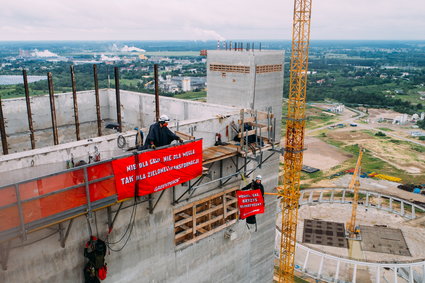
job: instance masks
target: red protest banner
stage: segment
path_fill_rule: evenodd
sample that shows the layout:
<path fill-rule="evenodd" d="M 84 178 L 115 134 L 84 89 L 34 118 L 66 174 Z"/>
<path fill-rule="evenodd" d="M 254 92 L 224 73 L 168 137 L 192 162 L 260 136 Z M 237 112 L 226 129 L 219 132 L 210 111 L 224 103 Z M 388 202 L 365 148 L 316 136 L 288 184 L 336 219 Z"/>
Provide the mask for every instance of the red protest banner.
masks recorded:
<path fill-rule="evenodd" d="M 135 193 L 139 196 L 145 195 L 160 191 L 190 180 L 202 174 L 202 140 L 198 140 L 192 142 L 160 149 L 144 152 L 133 156 L 115 160 L 112 161 L 113 171 L 114 171 L 118 200 L 134 197 Z"/>
<path fill-rule="evenodd" d="M 244 219 L 252 215 L 264 213 L 264 203 L 261 191 L 260 189 L 255 189 L 257 190 L 253 190 L 237 191 L 236 193 L 238 201 L 239 213 L 240 211 L 239 216 L 240 219 Z"/>

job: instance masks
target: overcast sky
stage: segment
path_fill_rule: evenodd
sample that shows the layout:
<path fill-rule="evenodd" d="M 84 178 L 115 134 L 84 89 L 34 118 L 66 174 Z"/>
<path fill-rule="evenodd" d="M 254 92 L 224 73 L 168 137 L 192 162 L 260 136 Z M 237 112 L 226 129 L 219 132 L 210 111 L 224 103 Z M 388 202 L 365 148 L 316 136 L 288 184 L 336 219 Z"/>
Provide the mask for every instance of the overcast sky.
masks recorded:
<path fill-rule="evenodd" d="M 0 6 L 0 40 L 190 40 L 277 39 L 290 40 L 293 8 L 293 0 L 212 0 L 208 1 L 192 0 L 61 0 L 2 0 Z M 311 40 L 328 39 L 354 39 L 399 40 L 409 39 L 425 40 L 425 0 L 313 0 L 311 35 Z"/>

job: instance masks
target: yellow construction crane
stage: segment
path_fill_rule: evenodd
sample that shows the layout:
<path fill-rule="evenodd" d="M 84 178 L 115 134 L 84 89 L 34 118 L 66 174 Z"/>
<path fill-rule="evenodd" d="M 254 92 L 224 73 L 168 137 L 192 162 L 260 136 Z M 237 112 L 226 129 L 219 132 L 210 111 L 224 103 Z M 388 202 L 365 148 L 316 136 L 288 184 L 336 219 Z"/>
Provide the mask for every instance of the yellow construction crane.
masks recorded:
<path fill-rule="evenodd" d="M 350 190 L 354 190 L 354 194 L 352 202 L 352 212 L 350 220 L 347 223 L 347 227 L 346 229 L 349 235 L 349 238 L 356 238 L 357 231 L 356 226 L 356 215 L 358 203 L 358 193 L 360 186 L 359 177 L 361 173 L 361 163 L 363 154 L 363 150 L 360 146 L 359 154 L 355 169 L 350 183 L 348 189 Z"/>
<path fill-rule="evenodd" d="M 282 186 L 278 188 L 278 193 L 281 197 L 282 219 L 279 271 L 279 282 L 293 282 L 297 222 L 300 191 L 300 177 L 303 161 L 305 122 L 306 96 L 308 61 L 308 56 L 310 37 L 310 32 L 311 10 L 312 0 L 294 0 L 294 9 L 292 35 L 292 49 L 290 67 L 290 73 L 288 111 L 286 123 L 286 139 L 284 157 L 284 169 L 283 180 L 281 180 Z"/>

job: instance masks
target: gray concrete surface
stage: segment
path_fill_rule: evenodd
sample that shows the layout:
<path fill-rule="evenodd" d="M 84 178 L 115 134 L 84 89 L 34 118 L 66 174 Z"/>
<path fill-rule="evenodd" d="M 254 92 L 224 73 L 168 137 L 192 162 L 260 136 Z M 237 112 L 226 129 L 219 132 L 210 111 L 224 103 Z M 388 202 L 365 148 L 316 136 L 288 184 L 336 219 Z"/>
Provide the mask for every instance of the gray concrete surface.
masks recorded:
<path fill-rule="evenodd" d="M 21 98 L 2 99 L 5 120 L 8 145 L 10 154 L 23 151 L 27 151 L 31 149 L 25 99 Z M 200 120 L 208 118 L 215 118 L 217 114 L 224 115 L 240 109 L 232 107 L 165 97 L 160 96 L 160 113 L 168 115 L 172 121 Z M 143 128 L 147 127 L 155 121 L 155 103 L 153 95 L 127 91 L 121 91 L 121 107 L 123 131 L 132 130 L 136 127 Z M 53 146 L 53 138 L 49 99 L 49 95 L 31 96 L 32 115 L 35 133 L 36 148 L 42 148 L 48 146 Z M 55 94 L 56 117 L 58 129 L 59 143 L 62 144 L 76 141 L 72 93 Z M 97 121 L 94 91 L 83 91 L 77 93 L 81 139 L 91 139 L 97 137 Z M 99 95 L 101 104 L 102 134 L 107 135 L 115 133 L 115 130 L 105 128 L 107 123 L 117 121 L 115 94 L 115 89 L 101 89 Z M 4 153 L 0 144 L 0 156 Z"/>
<path fill-rule="evenodd" d="M 278 121 L 280 121 L 282 110 L 283 82 L 283 71 L 267 72 L 261 73 L 256 71 L 256 67 L 271 65 L 284 65 L 284 51 L 236 51 L 214 50 L 208 52 L 207 75 L 207 81 L 208 89 L 207 102 L 240 107 L 262 111 L 266 111 L 268 107 L 272 107 L 273 112 Z M 242 66 L 249 67 L 249 73 L 217 71 L 211 70 L 211 64 L 215 64 L 229 66 Z M 280 130 L 280 122 L 276 124 Z"/>
<path fill-rule="evenodd" d="M 108 277 L 105 282 L 271 282 L 273 275 L 273 255 L 275 230 L 276 198 L 272 196 L 265 196 L 266 210 L 264 214 L 257 216 L 258 231 L 248 230 L 243 220 L 229 227 L 238 233 L 235 240 L 224 239 L 225 230 L 220 231 L 187 247 L 176 247 L 174 243 L 174 222 L 173 209 L 189 203 L 204 198 L 233 186 L 245 186 L 239 175 L 224 187 L 220 187 L 218 182 L 213 182 L 198 189 L 189 200 L 172 206 L 172 189 L 167 189 L 152 215 L 147 212 L 147 203 L 138 204 L 134 228 L 128 243 L 122 251 L 109 253 L 106 258 L 108 265 Z M 19 239 L 13 240 L 7 271 L 0 271 L 0 282 L 83 282 L 83 247 L 89 236 L 88 223 L 83 215 L 74 220 L 65 248 L 61 248 L 58 241 L 58 234 L 52 234 L 52 229 L 45 229 L 30 234 L 28 240 L 22 244 Z M 183 121 L 178 125 L 183 132 L 193 131 L 195 137 L 204 137 L 204 148 L 213 145 L 215 133 L 220 132 L 226 142 L 226 125 L 238 118 L 238 114 L 228 114 L 234 110 L 225 102 L 225 98 L 236 94 L 223 86 L 226 91 L 222 93 L 223 99 L 216 101 L 221 106 L 161 98 L 161 111 L 170 113 L 170 116 Z M 0 157 L 0 169 L 4 177 L 12 168 L 22 170 L 26 168 L 30 173 L 32 163 L 49 167 L 46 171 L 62 169 L 56 163 L 63 165 L 72 152 L 77 156 L 83 156 L 96 145 L 104 156 L 115 156 L 123 151 L 116 147 L 117 133 L 107 136 L 19 153 Z M 130 93 L 122 91 L 122 95 L 129 98 L 122 103 L 126 130 L 136 125 L 146 126 L 154 119 L 152 96 Z M 253 160 L 246 169 L 256 169 L 252 176 L 260 173 L 263 177 L 263 183 L 267 192 L 274 192 L 277 185 L 279 154 L 266 151 L 263 158 L 272 157 L 259 168 L 256 168 L 258 164 Z M 258 91 L 256 98 L 257 104 L 273 106 L 276 115 L 280 116 L 283 77 L 278 83 L 274 92 Z M 109 237 L 110 242 L 118 240 L 128 227 L 131 212 L 131 208 L 126 208 L 119 214 L 113 230 Z M 90 221 L 92 230 L 102 238 L 107 236 L 107 217 L 106 208 L 96 212 Z M 236 167 L 240 168 L 244 161 L 239 157 L 235 164 L 229 159 L 223 161 L 223 175 L 234 173 Z M 219 176 L 220 170 L 218 162 L 210 170 L 211 176 L 204 179 L 202 183 L 210 182 Z M 113 91 L 109 89 L 107 106 L 111 121 L 114 112 Z M 128 131 L 123 134 L 129 143 L 133 143 L 135 131 Z M 177 197 L 183 193 L 187 188 L 180 185 L 175 187 Z M 247 107 L 242 97 L 236 107 Z M 282 52 L 277 52 L 279 56 L 272 56 L 282 62 Z M 155 193 L 153 197 L 155 202 L 161 193 Z M 124 206 L 131 205 L 132 200 L 124 202 Z M 122 243 L 113 246 L 118 250 Z M 49 122 L 46 116 L 43 121 Z M 215 88 L 209 85 L 209 90 Z"/>

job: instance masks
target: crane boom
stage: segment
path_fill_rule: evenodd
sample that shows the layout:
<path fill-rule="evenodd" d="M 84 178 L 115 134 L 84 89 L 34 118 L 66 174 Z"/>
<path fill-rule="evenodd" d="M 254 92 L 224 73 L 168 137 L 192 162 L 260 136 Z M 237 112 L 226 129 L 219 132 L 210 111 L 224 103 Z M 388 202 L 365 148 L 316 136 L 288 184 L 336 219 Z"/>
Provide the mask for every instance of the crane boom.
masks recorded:
<path fill-rule="evenodd" d="M 278 188 L 278 192 L 281 197 L 282 218 L 279 272 L 279 282 L 293 282 L 297 224 L 300 183 L 300 177 L 303 160 L 305 121 L 306 95 L 308 62 L 308 54 L 310 38 L 310 31 L 311 9 L 312 0 L 294 0 L 294 9 L 292 35 L 292 49 L 290 67 L 290 73 L 288 111 L 286 125 L 286 138 L 284 158 L 284 171 L 282 183 L 282 187 Z"/>
<path fill-rule="evenodd" d="M 355 169 L 350 183 L 348 189 L 350 190 L 354 189 L 354 194 L 352 202 L 352 212 L 350 220 L 347 223 L 347 230 L 349 234 L 350 239 L 351 238 L 356 235 L 355 234 L 356 220 L 356 215 L 358 203 L 358 193 L 360 186 L 359 178 L 361 167 L 361 163 L 363 154 L 363 150 L 360 146 L 359 154 Z"/>

